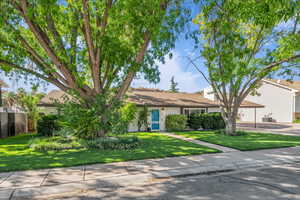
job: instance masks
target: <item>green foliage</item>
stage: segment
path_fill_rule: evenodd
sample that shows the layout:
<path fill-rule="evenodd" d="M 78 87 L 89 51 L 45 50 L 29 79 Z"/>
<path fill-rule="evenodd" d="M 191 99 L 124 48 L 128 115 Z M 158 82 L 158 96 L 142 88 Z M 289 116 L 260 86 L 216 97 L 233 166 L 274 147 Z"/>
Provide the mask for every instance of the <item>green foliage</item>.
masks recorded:
<path fill-rule="evenodd" d="M 113 137 L 108 137 L 98 138 L 87 140 L 82 140 L 81 142 L 84 147 L 89 148 L 105 150 L 130 150 L 136 148 L 139 144 L 140 142 L 138 138 L 133 136 L 134 137 L 119 137 L 121 138 Z"/>
<path fill-rule="evenodd" d="M 61 150 L 74 149 L 83 148 L 81 144 L 77 140 L 73 138 L 69 138 L 56 136 L 57 137 L 42 137 L 33 139 L 29 141 L 29 147 L 35 151 L 53 151 L 51 150 L 57 151 Z"/>
<path fill-rule="evenodd" d="M 178 83 L 174 81 L 176 80 L 175 79 L 173 75 L 171 79 L 170 83 L 171 81 L 170 90 L 168 91 L 175 92 L 179 92 L 179 89 L 177 87 Z"/>
<path fill-rule="evenodd" d="M 59 119 L 58 115 L 57 115 L 51 114 L 53 115 L 47 115 L 41 116 L 39 120 L 38 119 L 37 127 L 37 131 L 38 135 L 43 136 L 53 136 L 56 132 L 60 130 L 61 126 L 60 126 L 58 121 Z"/>
<path fill-rule="evenodd" d="M 165 123 L 167 131 L 181 131 L 186 129 L 187 121 L 187 117 L 185 115 L 175 114 L 171 114 L 173 115 L 168 115 L 167 114 Z"/>
<path fill-rule="evenodd" d="M 137 108 L 135 104 L 131 103 L 127 103 L 121 107 L 119 111 L 120 117 L 119 121 L 116 122 L 118 123 L 114 123 L 113 126 L 112 133 L 116 134 L 120 134 L 127 133 L 128 131 L 128 127 L 130 123 L 131 122 L 136 118 Z"/>
<path fill-rule="evenodd" d="M 103 136 L 114 129 L 122 129 L 116 126 L 123 126 L 123 123 L 120 123 L 121 119 L 120 109 L 121 107 L 121 102 L 114 100 L 108 101 L 108 97 L 101 95 L 97 95 L 95 101 L 91 101 L 88 105 L 71 99 L 67 102 L 58 106 L 62 114 L 61 118 L 60 123 L 65 129 L 73 133 L 74 136 L 81 138 L 93 138 Z"/>
<path fill-rule="evenodd" d="M 141 129 L 143 126 L 146 130 L 148 127 L 148 119 L 149 113 L 148 108 L 149 107 L 145 106 L 138 112 L 138 123 L 137 121 L 138 125 L 137 123 L 138 127 L 138 131 L 141 131 Z"/>
<path fill-rule="evenodd" d="M 40 110 L 38 106 L 38 104 L 43 96 L 45 95 L 37 92 L 38 87 L 37 86 L 33 86 L 31 92 L 26 92 L 23 88 L 19 88 L 16 94 L 11 93 L 8 97 L 7 95 L 7 101 L 10 101 L 11 104 L 14 104 L 19 106 L 23 111 L 27 113 L 28 120 L 32 121 L 33 125 L 33 130 L 36 130 L 37 126 L 37 122 L 39 118 L 39 114 Z"/>
<path fill-rule="evenodd" d="M 0 69 L 4 71 L 9 75 L 17 74 L 31 78 L 29 74 L 53 84 L 64 91 L 73 89 L 80 93 L 81 98 L 88 98 L 100 93 L 115 90 L 123 90 L 123 87 L 114 87 L 130 84 L 129 75 L 143 75 L 148 81 L 159 82 L 159 74 L 156 61 L 163 62 L 165 57 L 175 45 L 178 34 L 184 29 L 185 23 L 190 17 L 190 10 L 182 4 L 185 0 L 144 0 L 140 1 L 134 0 L 110 0 L 106 1 L 94 0 L 85 1 L 37 0 L 28 0 L 21 6 L 10 0 L 0 0 L 0 10 L 6 12 L 0 12 Z"/>
<path fill-rule="evenodd" d="M 67 137 L 58 136 L 54 137 L 42 137 L 33 139 L 29 141 L 29 147 L 35 151 L 58 151 L 72 149 L 76 149 L 85 148 L 90 149 L 111 150 L 128 150 L 136 148 L 139 144 L 138 138 L 134 136 L 128 137 L 106 137 L 91 139 L 80 139 L 73 137 Z"/>
<path fill-rule="evenodd" d="M 188 126 L 193 129 L 196 130 L 202 128 L 206 130 L 214 130 L 223 129 L 225 128 L 225 124 L 223 119 L 221 113 L 203 113 L 201 114 L 193 114 L 189 117 L 188 122 Z"/>
<path fill-rule="evenodd" d="M 294 120 L 293 123 L 300 123 L 300 118 L 298 118 Z"/>
<path fill-rule="evenodd" d="M 208 81 L 212 87 L 215 94 L 220 103 L 224 119 L 227 123 L 226 129 L 230 135 L 235 133 L 235 121 L 238 113 L 238 109 L 244 100 L 250 93 L 254 93 L 259 86 L 259 82 L 264 78 L 273 74 L 280 69 L 299 67 L 300 51 L 299 38 L 300 32 L 297 25 L 298 16 L 296 17 L 300 10 L 300 4 L 293 0 L 280 1 L 272 0 L 268 1 L 240 0 L 232 0 L 224 1 L 212 0 L 201 6 L 201 13 L 194 19 L 194 23 L 199 24 L 199 32 L 202 36 L 194 42 L 202 41 L 201 55 L 205 60 L 205 66 L 208 72 Z M 296 24 L 296 32 L 294 27 Z"/>

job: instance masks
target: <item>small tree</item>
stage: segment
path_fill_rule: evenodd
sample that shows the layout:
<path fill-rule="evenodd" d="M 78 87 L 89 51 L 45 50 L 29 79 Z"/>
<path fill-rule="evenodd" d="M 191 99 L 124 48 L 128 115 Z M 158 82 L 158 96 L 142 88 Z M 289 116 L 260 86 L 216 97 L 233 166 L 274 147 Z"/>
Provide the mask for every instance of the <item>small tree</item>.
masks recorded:
<path fill-rule="evenodd" d="M 210 83 L 217 98 L 220 103 L 222 113 L 226 126 L 226 133 L 230 135 L 235 135 L 236 131 L 236 120 L 238 113 L 238 109 L 246 97 L 258 87 L 261 80 L 275 71 L 281 68 L 300 67 L 299 57 L 300 43 L 300 31 L 297 26 L 299 9 L 299 4 L 292 0 L 288 1 L 258 1 L 226 0 L 222 1 L 212 0 L 202 7 L 202 13 L 193 21 L 199 25 L 204 45 L 201 54 L 206 60 L 205 65 L 207 68 L 209 76 L 206 80 Z M 294 22 L 291 29 L 285 28 L 281 28 L 281 25 L 287 21 Z M 203 75 L 204 74 L 200 69 L 196 67 Z M 274 45 L 270 45 L 271 40 Z"/>
<path fill-rule="evenodd" d="M 174 81 L 176 80 L 175 79 L 173 75 L 170 82 L 171 83 L 170 88 L 169 92 L 170 91 L 172 92 L 176 92 L 175 93 L 179 91 L 179 89 L 177 87 L 178 83 Z"/>
<path fill-rule="evenodd" d="M 143 106 L 143 107 L 138 113 L 138 121 L 137 123 L 138 127 L 138 131 L 141 131 L 141 129 L 143 126 L 146 130 L 148 127 L 148 117 L 149 113 L 148 108 L 147 106 Z"/>
<path fill-rule="evenodd" d="M 40 93 L 37 92 L 37 87 L 32 87 L 32 91 L 30 92 L 26 92 L 23 88 L 19 89 L 16 95 L 16 100 L 18 105 L 20 106 L 23 111 L 27 113 L 29 123 L 29 129 L 33 130 L 32 131 L 36 130 L 37 126 L 37 122 L 39 118 L 39 114 L 40 110 L 37 106 L 41 99 L 44 95 Z"/>

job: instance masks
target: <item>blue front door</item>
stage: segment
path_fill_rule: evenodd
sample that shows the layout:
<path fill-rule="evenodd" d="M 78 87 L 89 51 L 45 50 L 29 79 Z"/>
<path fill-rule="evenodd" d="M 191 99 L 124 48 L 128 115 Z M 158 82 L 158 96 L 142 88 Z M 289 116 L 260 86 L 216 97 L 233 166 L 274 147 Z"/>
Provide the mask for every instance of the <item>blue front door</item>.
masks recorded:
<path fill-rule="evenodd" d="M 156 110 L 152 110 L 151 113 L 151 130 L 160 130 L 160 123 L 159 125 L 160 114 L 158 109 L 154 109 Z"/>

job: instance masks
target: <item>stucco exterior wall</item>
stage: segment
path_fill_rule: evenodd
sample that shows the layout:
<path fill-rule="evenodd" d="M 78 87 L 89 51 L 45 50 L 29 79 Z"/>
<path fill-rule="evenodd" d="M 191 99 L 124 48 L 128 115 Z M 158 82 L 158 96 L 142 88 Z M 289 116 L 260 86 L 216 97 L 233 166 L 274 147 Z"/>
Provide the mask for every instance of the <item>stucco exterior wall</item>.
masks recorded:
<path fill-rule="evenodd" d="M 39 107 L 42 113 L 47 114 L 45 115 L 52 114 L 57 114 L 57 108 L 55 107 Z"/>
<path fill-rule="evenodd" d="M 296 97 L 295 95 L 295 112 L 299 113 L 300 111 L 300 96 L 299 93 Z"/>
<path fill-rule="evenodd" d="M 254 96 L 250 95 L 245 99 L 265 106 L 264 108 L 257 108 L 257 122 L 262 122 L 262 118 L 265 116 L 269 116 L 273 118 L 275 122 L 293 122 L 294 104 L 294 96 L 293 92 L 287 89 L 283 88 L 267 83 L 263 83 L 261 87 L 258 90 L 259 96 Z M 239 113 L 241 117 L 241 121 L 245 121 L 254 122 L 254 109 L 240 109 Z"/>
<path fill-rule="evenodd" d="M 219 108 L 208 108 L 208 113 L 215 112 L 221 112 L 221 109 Z"/>

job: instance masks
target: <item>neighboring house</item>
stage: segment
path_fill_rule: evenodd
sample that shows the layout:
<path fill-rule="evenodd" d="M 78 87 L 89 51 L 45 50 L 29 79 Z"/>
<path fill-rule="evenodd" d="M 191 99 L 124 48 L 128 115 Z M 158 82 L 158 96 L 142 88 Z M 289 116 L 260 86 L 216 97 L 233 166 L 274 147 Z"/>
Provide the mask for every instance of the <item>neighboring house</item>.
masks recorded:
<path fill-rule="evenodd" d="M 283 122 L 293 122 L 295 119 L 300 118 L 300 81 L 292 81 L 292 82 L 284 80 L 265 79 L 261 81 L 261 85 L 257 91 L 258 95 L 253 96 L 249 95 L 246 99 L 257 103 L 265 105 L 265 107 L 257 110 L 257 121 L 260 122 L 264 121 Z M 241 110 L 240 115 L 242 121 L 253 121 L 253 118 L 251 117 L 252 111 L 246 110 Z"/>
<path fill-rule="evenodd" d="M 28 129 L 27 128 L 27 117 L 26 113 L 18 112 L 17 111 L 14 107 L 6 105 L 3 101 L 2 88 L 8 88 L 8 86 L 4 81 L 0 80 L 0 138 L 6 138 L 4 137 L 14 136 L 22 133 L 26 133 Z"/>
<path fill-rule="evenodd" d="M 165 130 L 165 120 L 167 115 L 174 114 L 182 114 L 189 115 L 193 113 L 219 112 L 220 110 L 219 106 L 217 102 L 203 97 L 198 93 L 174 93 L 172 92 L 154 89 L 140 88 L 133 88 L 127 93 L 128 97 L 127 101 L 136 104 L 138 107 L 147 106 L 149 111 L 149 116 L 148 120 L 151 130 Z M 57 90 L 53 90 L 41 100 L 40 105 L 41 109 L 43 109 L 45 113 L 56 113 L 56 109 L 53 103 L 54 100 L 61 102 L 63 101 L 65 93 L 61 91 Z M 240 108 L 252 110 L 258 108 L 262 108 L 263 106 L 258 104 L 247 101 L 245 101 Z M 129 131 L 138 131 L 137 122 L 136 120 L 129 125 Z"/>

